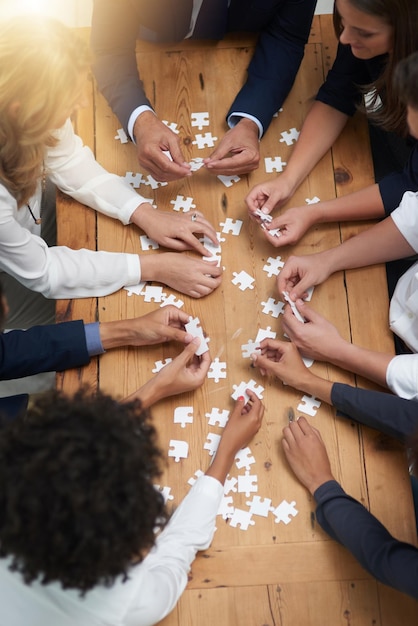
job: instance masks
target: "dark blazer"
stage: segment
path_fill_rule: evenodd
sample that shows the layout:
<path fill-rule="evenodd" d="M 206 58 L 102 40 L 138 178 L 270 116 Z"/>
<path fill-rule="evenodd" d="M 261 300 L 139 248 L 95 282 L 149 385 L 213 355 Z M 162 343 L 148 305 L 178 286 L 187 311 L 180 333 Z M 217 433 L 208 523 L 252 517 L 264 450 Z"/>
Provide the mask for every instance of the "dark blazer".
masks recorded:
<path fill-rule="evenodd" d="M 228 15 L 227 31 L 247 31 L 260 33 L 255 53 L 249 67 L 247 80 L 231 106 L 227 116 L 233 112 L 244 112 L 252 115 L 260 121 L 265 132 L 274 114 L 282 105 L 292 86 L 303 56 L 317 0 L 231 0 Z M 138 74 L 135 53 L 136 40 L 141 26 L 149 30 L 156 41 L 178 41 L 184 38 L 189 29 L 192 1 L 187 0 L 94 0 L 91 41 L 95 59 L 93 69 L 99 87 L 126 130 L 130 115 L 135 108 L 143 104 L 152 105 L 146 96 Z"/>
<path fill-rule="evenodd" d="M 36 326 L 26 330 L 15 330 L 0 334 L 0 380 L 6 380 L 24 377 L 42 372 L 55 371 L 60 371 L 85 365 L 90 361 L 86 343 L 84 324 L 81 320 L 52 325 Z M 26 394 L 16 396 L 0 398 L 0 413 L 12 418 L 26 408 L 28 398 Z"/>

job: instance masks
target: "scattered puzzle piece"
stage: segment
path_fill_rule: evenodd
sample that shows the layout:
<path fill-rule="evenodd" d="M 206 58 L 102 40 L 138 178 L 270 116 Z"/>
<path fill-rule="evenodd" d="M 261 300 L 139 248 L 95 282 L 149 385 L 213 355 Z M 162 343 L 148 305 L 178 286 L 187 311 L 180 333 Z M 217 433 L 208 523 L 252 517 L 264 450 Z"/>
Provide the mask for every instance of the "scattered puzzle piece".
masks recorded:
<path fill-rule="evenodd" d="M 123 177 L 125 181 L 135 188 L 136 189 L 138 189 L 140 185 L 144 182 L 143 175 L 140 173 L 126 172 L 125 176 Z"/>
<path fill-rule="evenodd" d="M 155 180 L 151 175 L 147 175 L 146 179 L 142 181 L 145 185 L 150 186 L 154 190 L 160 187 L 165 186 L 169 183 Z"/>
<path fill-rule="evenodd" d="M 202 131 L 203 127 L 209 126 L 209 112 L 192 112 L 191 115 L 191 126 L 193 127 L 197 127 L 200 131 L 201 129 Z"/>
<path fill-rule="evenodd" d="M 193 476 L 187 481 L 190 486 L 193 486 L 198 479 L 199 478 L 204 475 L 204 473 L 203 471 L 199 469 L 200 470 L 196 470 Z"/>
<path fill-rule="evenodd" d="M 271 296 L 266 302 L 262 302 L 263 307 L 262 312 L 266 314 L 270 314 L 273 318 L 278 318 L 279 314 L 283 313 L 284 303 L 280 301 L 275 301 Z"/>
<path fill-rule="evenodd" d="M 141 235 L 140 238 L 140 242 L 142 250 L 146 250 L 157 249 L 159 248 L 159 244 L 157 242 L 145 235 Z"/>
<path fill-rule="evenodd" d="M 166 296 L 160 304 L 160 307 L 169 306 L 167 305 L 172 305 L 178 308 L 182 308 L 185 302 L 175 296 L 174 294 L 170 294 L 169 296 Z"/>
<path fill-rule="evenodd" d="M 173 210 L 179 212 L 181 211 L 185 213 L 190 211 L 192 209 L 196 208 L 196 206 L 193 202 L 193 197 L 185 197 L 182 195 L 177 195 L 176 199 L 169 202 L 173 205 Z"/>
<path fill-rule="evenodd" d="M 193 406 L 181 406 L 175 408 L 174 413 L 174 423 L 179 423 L 183 429 L 187 425 L 185 424 L 189 424 L 193 423 Z"/>
<path fill-rule="evenodd" d="M 226 495 L 231 492 L 237 493 L 237 485 L 238 481 L 236 477 L 231 477 L 228 475 L 225 481 L 224 486 L 224 494 Z"/>
<path fill-rule="evenodd" d="M 227 175 L 218 175 L 217 177 L 226 187 L 230 187 L 235 183 L 239 182 L 241 180 L 239 176 L 237 175 L 225 176 Z"/>
<path fill-rule="evenodd" d="M 157 303 L 161 303 L 167 295 L 163 292 L 163 288 L 159 286 L 147 285 L 143 291 L 144 301 L 147 302 L 151 302 L 153 301 Z"/>
<path fill-rule="evenodd" d="M 232 284 L 239 286 L 240 291 L 244 291 L 247 289 L 253 289 L 254 287 L 253 283 L 255 282 L 255 279 L 246 272 L 242 270 L 240 273 L 234 272 L 233 271 L 234 279 L 232 279 Z"/>
<path fill-rule="evenodd" d="M 164 360 L 165 361 L 159 360 L 155 362 L 155 366 L 152 370 L 153 373 L 157 373 L 167 365 L 171 362 L 172 362 L 172 358 L 168 358 Z"/>
<path fill-rule="evenodd" d="M 228 519 L 232 518 L 235 509 L 233 505 L 233 500 L 232 496 L 227 496 L 224 494 L 221 501 L 217 514 L 217 515 L 221 515 L 224 519 Z"/>
<path fill-rule="evenodd" d="M 299 511 L 295 507 L 296 501 L 289 503 L 284 499 L 277 507 L 272 509 L 272 512 L 276 519 L 275 520 L 276 523 L 282 522 L 287 525 L 291 521 L 291 517 L 295 517 Z"/>
<path fill-rule="evenodd" d="M 245 511 L 241 509 L 235 508 L 232 518 L 230 520 L 230 526 L 234 527 L 238 527 L 242 530 L 247 530 L 250 525 L 255 525 L 255 523 L 252 519 L 252 515 L 249 511 Z"/>
<path fill-rule="evenodd" d="M 144 289 L 146 285 L 146 281 L 143 281 L 135 285 L 123 288 L 128 292 L 128 296 L 132 296 L 133 294 L 138 295 L 142 295 Z"/>
<path fill-rule="evenodd" d="M 164 501 L 165 505 L 169 501 L 174 500 L 174 496 L 172 495 L 171 494 L 171 487 L 165 486 L 161 486 L 155 483 L 154 487 L 158 492 L 162 494 Z"/>
<path fill-rule="evenodd" d="M 276 258 L 270 257 L 267 259 L 267 263 L 263 266 L 263 269 L 267 274 L 269 278 L 273 276 L 274 275 L 278 275 L 283 267 L 285 262 L 281 260 L 281 256 L 277 256 Z"/>
<path fill-rule="evenodd" d="M 275 331 L 272 331 L 270 326 L 269 326 L 265 329 L 259 329 L 256 338 L 256 342 L 261 343 L 262 339 L 270 338 L 275 339 L 277 334 Z"/>
<path fill-rule="evenodd" d="M 271 504 L 271 499 L 267 498 L 262 499 L 258 496 L 253 496 L 252 501 L 247 501 L 246 503 L 250 508 L 249 510 L 251 514 L 258 515 L 264 517 L 268 517 L 269 513 L 272 509 Z"/>
<path fill-rule="evenodd" d="M 320 199 L 316 196 L 315 195 L 312 199 L 306 198 L 305 201 L 308 205 L 310 204 L 314 204 L 320 202 Z"/>
<path fill-rule="evenodd" d="M 195 137 L 195 141 L 192 142 L 192 144 L 197 146 L 198 149 L 202 149 L 206 147 L 212 148 L 215 144 L 215 142 L 218 138 L 214 136 L 213 136 L 211 132 L 208 132 L 204 134 L 196 134 Z"/>
<path fill-rule="evenodd" d="M 283 171 L 283 168 L 288 164 L 285 162 L 283 162 L 280 156 L 273 157 L 275 158 L 268 157 L 264 158 L 265 164 L 265 169 L 266 173 L 281 172 Z"/>
<path fill-rule="evenodd" d="M 218 425 L 218 426 L 224 428 L 228 420 L 230 411 L 228 410 L 221 410 L 217 408 L 212 408 L 211 413 L 207 413 L 204 415 L 208 418 L 208 424 L 214 426 Z"/>
<path fill-rule="evenodd" d="M 251 493 L 258 491 L 258 475 L 250 475 L 249 471 L 247 470 L 244 475 L 238 475 L 238 483 L 237 487 L 239 493 L 245 493 L 245 497 L 249 497 Z"/>
<path fill-rule="evenodd" d="M 207 436 L 207 440 L 203 447 L 204 449 L 208 450 L 210 456 L 213 456 L 215 454 L 219 444 L 221 437 L 222 436 L 214 433 L 208 433 Z"/>
<path fill-rule="evenodd" d="M 226 362 L 221 362 L 217 356 L 211 363 L 210 368 L 208 372 L 207 377 L 211 379 L 214 379 L 217 384 L 221 378 L 227 378 L 226 369 Z"/>
<path fill-rule="evenodd" d="M 128 143 L 129 140 L 124 129 L 122 128 L 121 128 L 116 131 L 117 133 L 117 135 L 113 138 L 120 141 L 122 145 L 123 144 Z"/>
<path fill-rule="evenodd" d="M 225 233 L 229 233 L 234 235 L 237 236 L 239 235 L 242 227 L 243 221 L 238 219 L 234 220 L 230 218 L 226 218 L 224 222 L 220 222 L 220 226 L 222 226 L 222 232 Z"/>
<path fill-rule="evenodd" d="M 286 131 L 282 132 L 281 135 L 282 138 L 278 141 L 286 143 L 286 145 L 290 146 L 291 145 L 297 141 L 299 137 L 299 131 L 297 131 L 294 127 Z"/>
<path fill-rule="evenodd" d="M 255 463 L 255 459 L 252 455 L 249 447 L 245 447 L 238 451 L 235 457 L 236 467 L 240 469 L 244 468 L 249 471 L 252 464 Z"/>
<path fill-rule="evenodd" d="M 315 416 L 319 407 L 321 406 L 322 402 L 318 399 L 313 396 L 304 395 L 301 400 L 301 401 L 297 407 L 297 410 L 311 416 Z"/>
<path fill-rule="evenodd" d="M 177 440 L 171 439 L 169 445 L 168 456 L 174 458 L 175 462 L 179 462 L 181 458 L 188 458 L 188 451 L 189 447 L 188 442 L 181 440 Z"/>

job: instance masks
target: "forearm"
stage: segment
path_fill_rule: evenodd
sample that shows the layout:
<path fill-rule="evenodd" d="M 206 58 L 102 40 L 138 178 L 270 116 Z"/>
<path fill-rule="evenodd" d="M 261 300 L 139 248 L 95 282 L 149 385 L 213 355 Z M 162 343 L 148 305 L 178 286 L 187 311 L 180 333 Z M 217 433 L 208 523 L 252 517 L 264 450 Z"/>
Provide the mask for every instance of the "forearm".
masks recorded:
<path fill-rule="evenodd" d="M 397 228 L 391 217 L 389 217 L 355 236 L 348 239 L 341 245 L 324 252 L 325 253 L 319 253 L 328 267 L 332 268 L 332 273 L 341 270 L 358 268 L 385 262 L 397 259 L 406 258 L 411 255 L 416 254 L 414 250 Z"/>
<path fill-rule="evenodd" d="M 100 323 L 100 336 L 103 348 L 106 350 L 123 346 L 132 345 L 135 339 L 137 339 L 138 335 L 132 325 L 131 320 L 127 319 L 127 320 L 114 321 L 110 322 L 104 322 Z"/>
<path fill-rule="evenodd" d="M 343 369 L 362 376 L 377 383 L 383 387 L 386 387 L 386 372 L 389 364 L 393 357 L 393 355 L 366 349 L 346 341 L 342 340 L 337 344 L 335 344 L 324 351 L 324 359 Z"/>
<path fill-rule="evenodd" d="M 212 462 L 210 466 L 207 470 L 206 475 L 214 478 L 224 485 L 224 483 L 232 465 L 235 457 L 236 451 L 229 449 L 224 445 L 221 439 L 218 449 Z"/>
<path fill-rule="evenodd" d="M 385 214 L 383 202 L 380 193 L 378 185 L 375 184 L 353 193 L 339 198 L 310 205 L 306 208 L 314 214 L 314 223 L 340 222 L 384 218 Z"/>
<path fill-rule="evenodd" d="M 295 191 L 301 183 L 330 148 L 341 132 L 345 125 L 347 120 L 347 116 L 333 108 L 320 102 L 315 102 L 309 112 L 302 127 L 300 134 L 284 172 L 281 176 L 286 178 L 288 182 Z"/>

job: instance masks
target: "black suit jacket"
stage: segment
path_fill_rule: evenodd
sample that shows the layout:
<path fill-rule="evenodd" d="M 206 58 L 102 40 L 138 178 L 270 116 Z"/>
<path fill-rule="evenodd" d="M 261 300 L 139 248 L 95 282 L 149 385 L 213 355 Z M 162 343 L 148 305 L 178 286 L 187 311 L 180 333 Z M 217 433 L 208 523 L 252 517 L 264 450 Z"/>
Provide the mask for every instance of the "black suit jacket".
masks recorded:
<path fill-rule="evenodd" d="M 282 105 L 292 86 L 303 56 L 317 0 L 231 0 L 228 15 L 227 31 L 247 31 L 260 33 L 255 53 L 249 67 L 247 80 L 228 111 L 227 118 L 231 112 L 243 112 L 254 116 L 260 121 L 265 132 L 274 114 Z M 152 105 L 145 94 L 136 63 L 135 46 L 140 27 L 145 27 L 154 33 L 156 41 L 178 41 L 185 37 L 189 29 L 191 9 L 191 0 L 185 0 L 185 5 L 179 0 L 94 0 L 91 43 L 95 57 L 94 70 L 98 86 L 126 130 L 131 111 L 143 104 Z"/>

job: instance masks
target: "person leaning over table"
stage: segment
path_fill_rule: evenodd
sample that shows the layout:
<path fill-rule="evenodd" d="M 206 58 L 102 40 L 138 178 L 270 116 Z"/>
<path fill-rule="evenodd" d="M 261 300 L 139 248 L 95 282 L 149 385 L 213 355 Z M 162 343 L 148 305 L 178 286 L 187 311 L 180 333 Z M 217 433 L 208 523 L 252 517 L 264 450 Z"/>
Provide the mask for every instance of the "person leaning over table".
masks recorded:
<path fill-rule="evenodd" d="M 96 162 L 91 152 L 74 133 L 69 117 L 84 101 L 83 92 L 89 66 L 88 49 L 67 27 L 55 20 L 35 16 L 19 17 L 0 24 L 0 269 L 27 288 L 51 299 L 103 296 L 140 281 L 156 280 L 193 297 L 201 297 L 213 291 L 221 282 L 221 269 L 214 264 L 182 254 L 168 253 L 146 255 L 70 249 L 64 246 L 48 246 L 41 235 L 55 215 L 55 206 L 48 215 L 42 200 L 42 188 L 46 177 L 65 193 L 104 214 L 118 219 L 124 224 L 134 223 L 162 245 L 179 251 L 190 249 L 204 256 L 208 253 L 195 235 L 201 232 L 217 243 L 215 230 L 198 211 L 194 221 L 190 216 L 155 210 L 148 201 L 140 196 L 121 178 L 108 172 Z M 5 287 L 15 327 L 19 327 L 19 320 L 14 320 L 14 287 L 5 280 Z M 32 315 L 26 316 L 29 323 L 52 321 L 53 311 L 38 321 L 36 307 L 32 307 Z M 26 292 L 20 300 L 28 300 L 30 292 Z"/>
<path fill-rule="evenodd" d="M 226 117 L 229 129 L 209 158 L 204 160 L 205 166 L 216 174 L 242 174 L 257 169 L 259 161 L 259 140 L 267 130 L 273 116 L 283 104 L 291 88 L 303 57 L 317 0 L 192 0 L 94 0 L 91 41 L 95 59 L 93 68 L 99 89 L 104 95 L 129 136 L 136 144 L 139 163 L 158 180 L 169 181 L 191 175 L 190 165 L 185 162 L 178 136 L 159 120 L 146 94 L 138 72 L 135 51 L 137 39 L 165 42 L 181 41 L 186 38 L 219 40 L 230 32 L 257 32 L 259 36 L 248 70 L 247 79 L 232 103 Z M 172 160 L 165 154 L 166 150 L 171 154 Z"/>
<path fill-rule="evenodd" d="M 319 431 L 308 422 L 304 416 L 284 427 L 282 444 L 285 456 L 297 478 L 313 496 L 316 502 L 316 519 L 325 531 L 349 550 L 367 571 L 381 582 L 418 599 L 418 547 L 398 540 L 359 502 L 347 494 L 333 476 L 326 450 Z M 295 345 L 289 342 L 267 339 L 261 342 L 261 353 L 252 354 L 253 362 L 263 375 L 271 375 L 299 390 L 310 394 L 336 407 L 337 414 L 378 430 L 399 440 L 409 448 L 411 459 L 417 469 L 418 453 L 418 411 L 415 403 L 386 393 L 367 390 L 329 381 L 315 375 L 305 366 Z M 418 512 L 418 498 L 414 507 Z M 416 485 L 416 478 L 412 477 Z"/>
<path fill-rule="evenodd" d="M 393 83 L 393 74 L 398 63 L 418 50 L 418 3 L 414 0 L 336 0 L 334 7 L 334 24 L 339 43 L 336 58 L 304 122 L 299 136 L 285 170 L 273 180 L 267 180 L 252 189 L 246 199 L 250 217 L 257 221 L 261 220 L 253 213 L 258 209 L 267 214 L 286 203 L 325 153 L 331 148 L 349 118 L 359 108 L 365 111 L 369 120 L 373 147 L 375 134 L 384 145 L 379 145 L 373 155 L 377 183 L 362 190 L 339 199 L 321 203 L 319 221 L 350 220 L 382 218 L 399 205 L 404 191 L 418 191 L 418 145 L 415 137 L 408 136 L 405 101 L 401 100 Z M 309 226 L 309 218 L 316 210 L 306 205 L 302 207 L 293 207 L 273 219 L 263 231 L 269 242 L 278 247 L 297 242 Z M 281 237 L 268 234 L 270 229 L 281 228 Z M 384 164 L 376 164 L 376 156 L 383 160 Z"/>
<path fill-rule="evenodd" d="M 7 423 L 0 432 L 0 589 L 1 621 L 9 626 L 85 626 L 90 625 L 149 626 L 161 620 L 174 608 L 188 581 L 188 573 L 197 551 L 209 548 L 215 529 L 215 520 L 223 496 L 224 482 L 238 451 L 249 443 L 261 426 L 264 408 L 257 396 L 248 390 L 250 401 L 245 405 L 245 398 L 238 399 L 231 413 L 213 460 L 205 474 L 199 478 L 169 520 L 162 494 L 153 487 L 161 473 L 162 454 L 156 445 L 156 434 L 147 414 L 134 393 L 126 404 L 102 394 L 92 397 L 80 392 L 71 398 L 54 391 L 39 400 L 23 416 Z"/>
<path fill-rule="evenodd" d="M 177 341 L 186 345 L 183 350 L 163 371 L 143 385 L 141 399 L 144 407 L 148 407 L 152 398 L 154 402 L 161 396 L 173 393 L 170 380 L 175 380 L 177 387 L 181 392 L 191 390 L 202 383 L 210 365 L 209 353 L 203 354 L 201 360 L 194 356 L 197 345 L 190 334 L 185 332 L 184 325 L 189 321 L 189 315 L 173 306 L 166 306 L 141 317 L 117 321 L 86 324 L 81 320 L 32 327 L 26 330 L 13 330 L 0 334 L 0 380 L 18 379 L 43 372 L 62 371 L 87 365 L 92 357 L 100 355 L 110 349 L 125 346 L 138 347 L 173 341 Z M 30 395 L 20 393 L 0 398 L 0 413 L 12 418 L 27 407 Z M 8 306 L 0 285 L 0 329 L 6 324 Z"/>
<path fill-rule="evenodd" d="M 280 293 L 287 291 L 307 323 L 302 324 L 287 310 L 284 315 L 283 329 L 306 357 L 328 361 L 372 380 L 383 386 L 387 386 L 398 396 L 418 400 L 418 323 L 417 290 L 418 264 L 416 255 L 418 251 L 418 192 L 406 192 L 399 206 L 387 218 L 336 247 L 316 254 L 304 256 L 290 256 L 278 276 L 278 289 Z M 390 290 L 389 326 L 397 339 L 395 343 L 397 356 L 359 347 L 342 338 L 334 326 L 300 299 L 309 287 L 322 283 L 334 272 L 385 262 L 389 264 L 400 259 L 404 260 L 402 268 L 390 267 L 388 271 L 393 273 L 394 291 Z M 412 135 L 418 138 L 418 93 L 416 82 L 418 75 L 418 52 L 399 63 L 395 76 L 400 86 L 400 93 L 407 103 L 408 121 Z M 398 278 L 398 270 L 403 272 Z"/>

